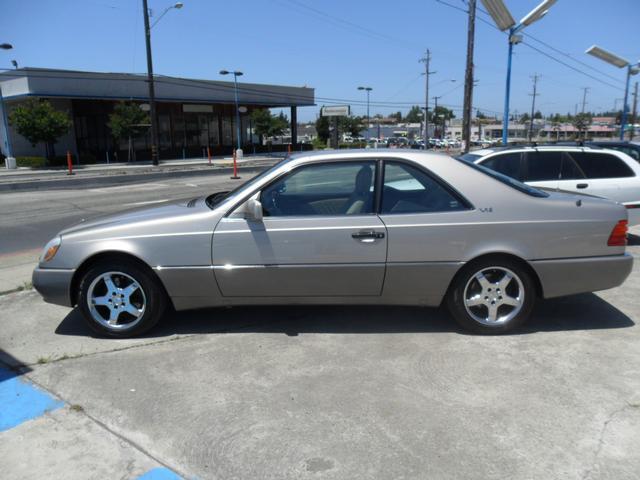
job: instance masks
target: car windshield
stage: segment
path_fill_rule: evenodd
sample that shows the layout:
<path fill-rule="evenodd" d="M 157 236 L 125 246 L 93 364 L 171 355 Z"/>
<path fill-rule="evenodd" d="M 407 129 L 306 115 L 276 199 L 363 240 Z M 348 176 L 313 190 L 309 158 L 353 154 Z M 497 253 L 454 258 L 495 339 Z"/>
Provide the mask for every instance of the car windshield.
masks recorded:
<path fill-rule="evenodd" d="M 213 193 L 206 198 L 206 203 L 208 207 L 212 209 L 214 208 L 223 201 L 233 195 L 237 192 L 256 183 L 261 179 L 271 173 L 275 169 L 279 167 L 283 164 L 290 161 L 293 157 L 288 157 L 273 165 L 272 167 L 265 170 L 233 189 L 234 190 Z"/>
<path fill-rule="evenodd" d="M 481 158 L 481 155 L 476 154 L 472 153 L 466 153 L 466 154 L 455 157 L 458 159 L 466 162 L 473 163 L 480 158 Z"/>
<path fill-rule="evenodd" d="M 543 191 L 525 184 L 517 180 L 478 164 L 471 162 L 460 157 L 454 157 L 459 161 L 472 168 L 483 173 L 508 186 L 528 195 L 542 198 L 547 197 L 550 195 Z"/>

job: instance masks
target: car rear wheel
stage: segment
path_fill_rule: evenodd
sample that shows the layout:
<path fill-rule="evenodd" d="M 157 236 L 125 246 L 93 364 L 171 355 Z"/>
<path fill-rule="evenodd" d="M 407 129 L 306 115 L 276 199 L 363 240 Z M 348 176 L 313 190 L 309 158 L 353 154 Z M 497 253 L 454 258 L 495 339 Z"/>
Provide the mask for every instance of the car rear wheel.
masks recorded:
<path fill-rule="evenodd" d="M 78 304 L 85 320 L 90 328 L 98 334 L 115 337 L 129 337 L 139 335 L 154 327 L 162 316 L 166 307 L 166 300 L 164 292 L 150 273 L 133 263 L 119 261 L 117 262 L 102 262 L 89 269 L 80 280 Z"/>
<path fill-rule="evenodd" d="M 457 322 L 468 330 L 483 334 L 497 334 L 509 332 L 523 324 L 529 317 L 534 306 L 536 293 L 535 286 L 530 274 L 516 262 L 506 259 L 502 260 L 488 259 L 470 263 L 455 279 L 447 299 L 448 309 Z"/>

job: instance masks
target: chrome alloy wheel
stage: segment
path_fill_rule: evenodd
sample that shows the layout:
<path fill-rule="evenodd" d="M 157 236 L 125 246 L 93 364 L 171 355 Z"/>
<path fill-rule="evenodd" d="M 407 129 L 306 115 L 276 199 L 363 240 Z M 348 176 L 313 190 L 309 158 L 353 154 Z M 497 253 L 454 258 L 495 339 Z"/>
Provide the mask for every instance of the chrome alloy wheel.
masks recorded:
<path fill-rule="evenodd" d="M 484 325 L 493 326 L 506 323 L 513 319 L 523 308 L 525 297 L 525 291 L 521 279 L 512 271 L 506 268 L 497 266 L 490 266 L 482 269 L 471 276 L 465 287 L 463 296 L 466 312 L 476 321 Z"/>
<path fill-rule="evenodd" d="M 122 330 L 129 329 L 139 323 L 145 313 L 146 303 L 146 296 L 140 284 L 131 276 L 122 272 L 110 271 L 97 276 L 91 283 L 87 292 L 87 300 L 90 313 L 94 320 L 106 328 L 112 330 Z"/>

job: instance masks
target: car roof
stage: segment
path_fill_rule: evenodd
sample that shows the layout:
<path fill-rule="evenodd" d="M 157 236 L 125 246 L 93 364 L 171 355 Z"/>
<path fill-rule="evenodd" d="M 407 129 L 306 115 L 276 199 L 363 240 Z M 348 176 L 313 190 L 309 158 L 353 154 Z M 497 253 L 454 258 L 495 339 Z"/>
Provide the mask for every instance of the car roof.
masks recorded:
<path fill-rule="evenodd" d="M 470 151 L 469 153 L 476 155 L 484 156 L 495 153 L 513 151 L 544 151 L 548 150 L 553 151 L 603 151 L 605 148 L 597 145 L 577 145 L 545 144 L 547 145 L 513 145 L 507 146 L 486 148 Z"/>

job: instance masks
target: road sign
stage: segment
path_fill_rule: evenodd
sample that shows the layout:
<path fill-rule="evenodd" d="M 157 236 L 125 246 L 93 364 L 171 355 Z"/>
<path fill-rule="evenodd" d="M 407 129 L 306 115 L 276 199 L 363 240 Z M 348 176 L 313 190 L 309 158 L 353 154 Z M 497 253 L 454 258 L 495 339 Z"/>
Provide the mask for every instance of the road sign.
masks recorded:
<path fill-rule="evenodd" d="M 350 116 L 350 105 L 344 105 L 342 106 L 323 106 L 321 109 L 321 116 Z"/>

